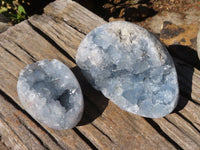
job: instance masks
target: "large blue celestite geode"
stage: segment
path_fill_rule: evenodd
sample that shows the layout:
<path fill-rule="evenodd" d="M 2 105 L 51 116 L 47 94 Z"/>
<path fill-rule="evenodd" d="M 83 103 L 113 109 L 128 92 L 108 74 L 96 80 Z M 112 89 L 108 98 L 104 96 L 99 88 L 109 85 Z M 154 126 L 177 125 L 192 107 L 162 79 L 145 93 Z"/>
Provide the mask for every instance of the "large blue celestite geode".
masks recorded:
<path fill-rule="evenodd" d="M 108 98 L 122 109 L 132 113 L 146 117 L 155 118 L 163 117 L 173 111 L 177 104 L 179 92 L 177 77 L 177 75 L 173 61 L 166 49 L 155 36 L 145 29 L 135 24 L 123 21 L 117 21 L 115 22 L 111 22 L 96 28 L 87 35 L 80 45 L 77 52 L 76 59 L 77 65 L 81 68 L 84 75 L 95 88 L 100 91 Z"/>

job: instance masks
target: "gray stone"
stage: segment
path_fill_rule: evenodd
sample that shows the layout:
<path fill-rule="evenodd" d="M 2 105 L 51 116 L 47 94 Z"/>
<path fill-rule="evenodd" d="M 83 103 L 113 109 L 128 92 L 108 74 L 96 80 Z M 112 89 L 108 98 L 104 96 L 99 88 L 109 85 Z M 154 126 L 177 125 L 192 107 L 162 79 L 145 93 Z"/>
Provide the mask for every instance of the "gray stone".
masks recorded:
<path fill-rule="evenodd" d="M 21 71 L 20 74 L 17 85 L 17 90 L 19 98 L 21 103 L 29 114 L 34 118 L 44 124 L 52 128 L 61 130 L 62 129 L 66 129 L 73 128 L 80 120 L 82 116 L 83 110 L 83 98 L 82 94 L 81 89 L 77 80 L 71 70 L 65 65 L 59 61 L 54 59 L 53 61 L 45 60 L 39 61 L 33 64 L 27 65 L 24 70 Z"/>
<path fill-rule="evenodd" d="M 0 33 L 1 33 L 7 30 L 10 26 L 9 23 L 8 25 L 9 19 L 8 18 L 1 14 L 0 15 Z"/>
<path fill-rule="evenodd" d="M 145 29 L 135 24 L 123 21 L 115 21 L 96 28 L 87 35 L 80 45 L 77 52 L 76 59 L 77 65 L 81 68 L 84 75 L 95 88 L 100 91 L 108 98 L 116 104 L 123 110 L 146 117 L 155 118 L 163 117 L 173 111 L 177 104 L 179 91 L 177 77 L 177 75 L 173 61 L 166 49 L 155 36 Z"/>

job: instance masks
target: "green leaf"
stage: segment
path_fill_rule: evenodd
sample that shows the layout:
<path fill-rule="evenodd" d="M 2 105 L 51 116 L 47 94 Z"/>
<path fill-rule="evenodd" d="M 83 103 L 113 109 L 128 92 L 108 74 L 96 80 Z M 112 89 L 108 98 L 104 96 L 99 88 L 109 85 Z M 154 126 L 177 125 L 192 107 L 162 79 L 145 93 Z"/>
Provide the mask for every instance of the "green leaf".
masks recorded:
<path fill-rule="evenodd" d="M 18 13 L 17 16 L 18 21 L 21 17 Z"/>
<path fill-rule="evenodd" d="M 20 5 L 19 7 L 18 5 L 18 10 L 19 14 L 23 14 L 21 13 L 26 14 L 26 12 L 24 8 L 22 8 L 24 7 Z"/>
<path fill-rule="evenodd" d="M 6 12 L 8 9 L 5 7 L 1 7 L 0 9 L 0 13 Z"/>

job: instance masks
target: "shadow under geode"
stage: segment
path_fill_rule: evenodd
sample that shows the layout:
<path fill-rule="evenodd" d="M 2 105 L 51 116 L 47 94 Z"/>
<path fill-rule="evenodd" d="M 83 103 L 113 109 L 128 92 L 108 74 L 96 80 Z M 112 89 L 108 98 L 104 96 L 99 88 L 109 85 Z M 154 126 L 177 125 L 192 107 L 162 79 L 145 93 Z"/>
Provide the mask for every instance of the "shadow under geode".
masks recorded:
<path fill-rule="evenodd" d="M 77 67 L 71 68 L 71 69 L 74 74 L 79 82 L 79 83 L 81 87 L 84 98 L 84 109 L 83 116 L 81 120 L 78 124 L 78 126 L 81 126 L 92 122 L 103 113 L 108 104 L 108 99 L 102 95 L 102 93 L 96 90 L 88 83 L 86 78 L 83 75 L 80 68 L 76 66 Z"/>
<path fill-rule="evenodd" d="M 198 69 L 199 71 L 200 69 L 200 63 L 197 53 L 197 51 L 193 49 L 188 46 L 178 45 L 170 45 L 168 48 L 169 53 L 174 57 L 175 57 L 179 59 L 188 64 L 189 64 L 194 67 Z"/>
<path fill-rule="evenodd" d="M 168 50 L 172 57 L 174 61 L 177 72 L 178 78 L 179 87 L 180 93 L 179 100 L 177 106 L 173 112 L 171 113 L 176 113 L 183 109 L 187 104 L 189 99 L 191 100 L 192 86 L 192 82 L 194 70 L 193 66 L 194 67 L 200 70 L 200 62 L 198 58 L 197 52 L 193 49 L 187 46 L 179 45 L 170 45 L 168 48 Z"/>

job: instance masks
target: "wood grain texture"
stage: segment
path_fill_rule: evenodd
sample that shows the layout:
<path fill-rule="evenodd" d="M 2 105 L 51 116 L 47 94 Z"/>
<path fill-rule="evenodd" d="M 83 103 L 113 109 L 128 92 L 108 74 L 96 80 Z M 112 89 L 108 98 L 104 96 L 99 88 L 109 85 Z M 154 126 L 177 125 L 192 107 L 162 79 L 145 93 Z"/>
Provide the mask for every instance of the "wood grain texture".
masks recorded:
<path fill-rule="evenodd" d="M 32 62 L 42 59 L 51 59 L 55 58 L 60 60 L 73 68 L 74 64 L 69 60 L 60 52 L 45 39 L 36 32 L 29 26 L 27 22 L 23 22 L 8 30 L 9 34 L 8 33 L 4 33 L 0 35 L 4 42 L 1 41 L 1 53 L 0 70 L 1 68 L 0 76 L 1 80 L 0 85 L 2 91 L 7 95 L 12 98 L 15 103 L 22 108 L 23 108 L 19 102 L 16 90 L 17 79 L 20 71 L 25 65 L 27 60 L 32 60 Z M 90 149 L 90 148 L 79 136 L 74 130 L 68 130 L 67 132 L 55 130 L 49 128 L 42 124 L 42 128 L 46 134 L 50 135 L 51 137 L 60 149 Z M 9 49 L 15 50 L 15 53 L 22 51 L 26 52 L 26 55 L 22 55 L 17 56 L 13 54 L 13 52 Z M 25 32 L 30 33 L 26 35 L 26 38 L 21 38 Z M 20 133 L 25 133 L 24 129 L 20 128 Z M 9 46 L 9 41 L 12 40 L 11 44 L 13 44 L 11 48 Z M 35 40 L 29 41 L 32 37 Z M 19 30 L 19 28 L 23 28 L 23 31 Z M 31 127 L 32 123 L 30 125 L 26 127 Z M 22 136 L 17 134 L 16 132 L 16 136 Z M 34 131 L 32 134 L 36 134 Z M 26 146 L 26 143 L 22 143 Z M 31 149 L 35 147 L 33 145 Z M 34 121 L 31 117 L 32 122 Z M 51 146 L 48 147 L 51 149 Z M 35 59 L 28 59 L 33 58 Z M 49 144 L 51 143 L 46 143 Z"/>
<path fill-rule="evenodd" d="M 58 0 L 54 3 L 49 4 L 44 10 L 46 12 L 44 13 L 51 16 L 55 18 L 65 22 L 77 30 L 82 33 L 87 33 L 89 32 L 96 27 L 106 22 L 101 18 L 96 15 L 85 8 L 81 6 L 75 2 L 71 0 Z"/>
<path fill-rule="evenodd" d="M 100 93 L 92 88 L 82 75 L 79 68 L 74 63 L 77 48 L 85 35 L 97 26 L 106 23 L 105 21 L 78 4 L 70 0 L 57 0 L 45 8 L 45 14 L 34 16 L 23 22 L 9 29 L 0 36 L 0 102 L 0 135 L 4 148 L 19 149 L 103 149 L 124 149 L 128 150 L 137 149 L 167 149 L 192 149 L 196 150 L 200 149 L 200 100 L 199 91 L 200 71 L 191 63 L 187 63 L 184 58 L 173 55 L 178 74 L 180 90 L 181 90 L 179 103 L 175 111 L 171 114 L 159 119 L 148 119 L 123 111 L 113 103 L 107 99 Z M 51 129 L 33 119 L 23 108 L 19 102 L 16 90 L 16 85 L 18 76 L 21 69 L 26 65 L 42 59 L 53 59 L 55 58 L 61 61 L 71 68 L 77 77 L 81 85 L 83 91 L 85 103 L 85 109 L 83 118 L 77 127 L 73 129 L 60 131 Z"/>
<path fill-rule="evenodd" d="M 0 142 L 0 149 L 3 150 L 8 150 L 8 146 L 7 148 L 6 145 L 2 142 Z"/>
<path fill-rule="evenodd" d="M 129 120 L 125 121 L 125 116 L 122 115 L 128 113 L 122 111 L 116 106 L 112 103 L 110 103 L 111 107 L 107 107 L 105 112 L 102 115 L 102 116 L 91 123 L 77 127 L 77 131 L 78 130 L 94 144 L 96 148 L 101 149 L 111 149 L 113 148 L 120 149 L 129 143 L 129 148 L 136 147 L 140 148 L 141 147 L 147 148 L 151 145 L 152 149 L 159 147 L 161 150 L 163 146 L 164 147 L 172 148 L 174 147 L 158 134 L 153 138 L 149 135 L 156 134 L 156 130 L 154 130 L 142 117 L 136 117 L 141 120 L 141 124 L 145 127 L 143 132 L 139 132 L 138 128 L 142 125 L 136 125 L 139 127 L 132 127 L 134 124 L 129 123 Z M 1 89 L 9 95 L 19 106 L 23 108 L 17 99 L 16 88 L 17 77 L 20 70 L 25 66 L 25 62 L 23 62 L 23 56 L 20 60 L 10 53 L 2 48 L 1 51 L 2 57 L 0 67 L 1 65 L 2 74 L 1 78 L 3 81 L 1 84 Z M 75 137 L 80 134 L 72 130 L 66 130 L 66 132 L 58 132 L 52 129 L 43 126 L 57 141 L 62 148 L 67 147 L 67 146 L 72 149 L 76 149 L 76 145 L 71 145 L 77 143 L 82 149 L 84 144 L 77 140 L 81 137 Z M 90 102 L 90 107 L 96 107 L 96 109 L 101 109 L 101 103 L 97 102 L 97 98 L 100 101 L 105 98 L 96 92 L 96 95 L 88 94 L 91 92 L 91 88 L 87 83 L 87 87 L 83 87 L 86 98 L 88 105 Z M 35 60 L 43 59 L 45 58 L 52 59 L 52 57 L 56 57 L 60 51 L 55 51 L 51 55 L 50 50 L 47 57 L 42 55 L 46 53 L 41 53 L 36 50 L 33 50 L 27 46 L 22 43 L 26 42 L 21 41 L 20 47 L 25 47 L 24 49 L 33 55 L 34 55 Z M 5 36 L 4 40 L 12 38 L 13 36 L 12 34 L 8 34 L 11 36 Z M 92 117 L 93 113 L 92 111 L 87 113 L 88 118 Z M 74 67 L 74 64 L 70 63 L 66 64 L 70 67 Z M 70 135 L 74 137 L 74 139 L 70 140 Z M 63 140 L 66 135 L 69 139 Z M 6 47 L 3 42 L 1 47 Z M 19 42 L 15 37 L 15 43 Z M 133 140 L 139 141 L 137 142 L 129 142 Z M 45 47 L 45 41 L 43 41 L 44 49 Z M 120 129 L 124 128 L 122 132 L 116 132 L 122 130 Z M 128 140 L 122 141 L 125 137 Z M 37 33 L 31 33 L 30 36 Z M 39 39 L 41 41 L 42 39 L 42 35 Z M 19 25 L 23 25 L 23 27 L 25 22 Z M 133 116 L 134 121 L 136 116 Z M 86 146 L 84 149 L 89 149 Z M 148 135 L 147 137 L 142 134 Z M 29 31 L 31 29 L 27 27 Z M 54 54 L 56 56 L 50 56 Z M 101 119 L 105 117 L 107 119 Z M 140 142 L 141 140 L 145 142 Z M 88 110 L 89 108 L 85 108 Z M 121 111 L 121 113 L 117 112 Z M 113 119 L 113 115 L 115 116 Z M 146 143 L 145 145 L 142 143 Z M 157 141 L 159 144 L 158 146 Z M 42 49 L 42 47 L 39 48 Z M 26 145 L 26 143 L 23 144 Z"/>

